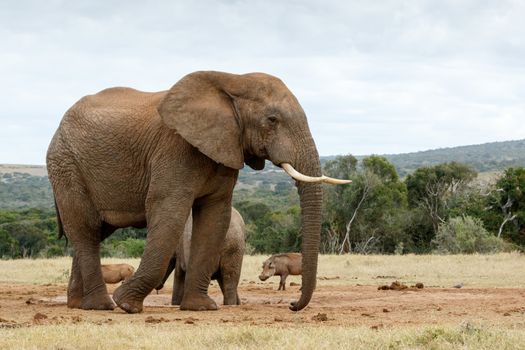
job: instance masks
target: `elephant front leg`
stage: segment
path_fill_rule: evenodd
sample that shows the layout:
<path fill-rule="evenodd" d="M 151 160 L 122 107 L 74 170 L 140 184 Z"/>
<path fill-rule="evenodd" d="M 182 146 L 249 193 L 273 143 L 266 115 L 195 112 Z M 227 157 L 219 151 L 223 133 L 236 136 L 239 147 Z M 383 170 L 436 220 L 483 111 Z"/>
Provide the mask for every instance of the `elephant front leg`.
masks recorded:
<path fill-rule="evenodd" d="M 192 310 L 196 311 L 213 310 L 217 310 L 218 308 L 214 300 L 208 296 L 208 289 L 212 275 L 217 269 L 219 265 L 220 253 L 230 221 L 231 211 L 231 197 L 229 201 L 215 201 L 215 203 L 202 206 L 197 206 L 193 208 L 193 229 L 189 263 L 186 270 L 185 288 L 180 310 Z"/>
<path fill-rule="evenodd" d="M 114 300 L 120 308 L 129 313 L 137 313 L 142 312 L 144 299 L 154 288 L 160 284 L 167 269 L 172 256 L 189 214 L 190 204 L 188 203 L 187 209 L 174 212 L 171 208 L 161 207 L 154 211 L 150 221 L 148 219 L 148 233 L 145 250 L 138 269 L 134 275 L 125 283 L 116 289 L 113 295 Z"/>

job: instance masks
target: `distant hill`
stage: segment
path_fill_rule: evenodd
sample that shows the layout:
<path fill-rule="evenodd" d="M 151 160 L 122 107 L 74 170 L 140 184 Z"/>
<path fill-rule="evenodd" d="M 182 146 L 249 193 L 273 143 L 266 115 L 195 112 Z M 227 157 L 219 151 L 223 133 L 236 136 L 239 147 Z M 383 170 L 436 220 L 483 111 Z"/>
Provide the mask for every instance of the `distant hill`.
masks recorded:
<path fill-rule="evenodd" d="M 478 145 L 455 147 L 402 154 L 382 155 L 393 163 L 402 177 L 423 166 L 431 166 L 439 163 L 455 161 L 465 163 L 472 166 L 480 173 L 492 173 L 489 177 L 495 177 L 494 173 L 501 171 L 511 166 L 525 166 L 525 139 L 523 140 L 487 143 Z M 47 207 L 53 207 L 53 198 L 49 183 L 45 166 L 31 165 L 0 165 L 0 208 Z M 241 170 L 236 188 L 236 193 L 245 192 L 251 193 L 255 189 L 261 189 L 267 191 L 273 191 L 291 186 L 293 182 L 281 169 L 276 167 L 271 162 L 267 162 L 264 171 L 255 171 L 247 166 Z M 335 156 L 321 157 L 321 163 L 334 159 Z M 365 156 L 357 156 L 359 160 Z"/>
<path fill-rule="evenodd" d="M 465 146 L 446 148 L 410 153 L 401 154 L 383 155 L 394 164 L 400 176 L 404 176 L 423 166 L 429 166 L 441 163 L 454 161 L 464 163 L 471 166 L 479 172 L 486 172 L 501 171 L 509 167 L 516 166 L 525 166 L 525 139 L 521 140 L 496 142 Z"/>
<path fill-rule="evenodd" d="M 9 164 L 0 164 L 0 174 L 17 173 L 22 173 L 29 174 L 35 176 L 47 176 L 47 168 L 43 165 L 29 165 Z"/>
<path fill-rule="evenodd" d="M 1 173 L 6 169 L 0 166 L 0 208 L 48 208 L 53 206 L 53 196 L 47 175 L 41 176 L 36 176 L 26 172 L 25 173 L 19 172 L 22 170 L 19 166 L 16 171 Z M 39 172 L 43 169 L 45 175 L 45 167 L 40 167 Z M 29 170 L 34 171 L 35 169 L 28 167 Z"/>

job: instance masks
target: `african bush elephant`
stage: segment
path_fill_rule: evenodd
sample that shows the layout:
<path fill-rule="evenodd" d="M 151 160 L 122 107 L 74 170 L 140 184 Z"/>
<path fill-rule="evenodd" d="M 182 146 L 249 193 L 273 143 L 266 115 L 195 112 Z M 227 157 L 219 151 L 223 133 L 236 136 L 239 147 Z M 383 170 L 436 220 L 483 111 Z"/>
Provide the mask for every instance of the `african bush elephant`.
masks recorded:
<path fill-rule="evenodd" d="M 142 312 L 144 299 L 162 280 L 191 209 L 193 213 L 193 230 L 190 259 L 185 281 L 185 290 L 180 310 L 216 310 L 218 305 L 207 294 L 210 279 L 219 258 L 220 249 L 230 222 L 232 195 L 239 171 L 245 163 L 254 169 L 263 169 L 267 158 L 296 179 L 302 212 L 303 287 L 300 299 L 291 305 L 291 309 L 300 310 L 308 304 L 315 288 L 320 234 L 322 197 L 321 182 L 344 182 L 322 176 L 318 153 L 310 132 L 305 114 L 298 101 L 280 79 L 263 73 L 238 75 L 212 71 L 198 71 L 185 76 L 168 91 L 144 92 L 122 87 L 112 88 L 82 98 L 66 112 L 47 151 L 47 167 L 55 198 L 59 227 L 71 242 L 75 252 L 68 291 L 68 306 L 86 309 L 113 309 L 114 305 L 102 279 L 99 253 L 100 241 L 120 227 L 147 227 L 148 233 L 144 254 L 135 275 L 115 290 L 113 299 L 119 307 L 129 313 Z"/>
<path fill-rule="evenodd" d="M 231 220 L 220 253 L 220 259 L 211 277 L 212 280 L 217 280 L 222 292 L 224 305 L 240 305 L 240 299 L 238 295 L 237 289 L 240 277 L 243 258 L 245 247 L 245 224 L 239 212 L 232 207 Z M 157 290 L 161 289 L 173 270 L 175 270 L 173 286 L 172 301 L 172 305 L 180 305 L 184 294 L 184 284 L 185 276 L 189 262 L 191 238 L 192 236 L 192 221 L 190 215 L 179 243 L 175 254 L 170 261 L 167 271 L 160 285 L 156 287 Z"/>

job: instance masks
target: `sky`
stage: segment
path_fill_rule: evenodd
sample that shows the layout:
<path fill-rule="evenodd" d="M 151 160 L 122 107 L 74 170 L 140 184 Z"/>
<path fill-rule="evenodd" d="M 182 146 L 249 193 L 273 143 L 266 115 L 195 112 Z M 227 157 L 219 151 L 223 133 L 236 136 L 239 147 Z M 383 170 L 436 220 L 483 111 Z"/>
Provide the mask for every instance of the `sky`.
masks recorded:
<path fill-rule="evenodd" d="M 47 147 L 65 111 L 81 97 L 112 86 L 127 86 L 146 91 L 166 90 L 186 74 L 198 70 L 216 70 L 234 73 L 264 72 L 280 77 L 297 97 L 306 113 L 320 155 L 352 154 L 357 155 L 403 153 L 437 148 L 525 138 L 525 1 L 402 0 L 334 1 L 233 1 L 115 1 L 1 0 L 0 5 L 0 163 L 25 164 L 44 164 Z"/>

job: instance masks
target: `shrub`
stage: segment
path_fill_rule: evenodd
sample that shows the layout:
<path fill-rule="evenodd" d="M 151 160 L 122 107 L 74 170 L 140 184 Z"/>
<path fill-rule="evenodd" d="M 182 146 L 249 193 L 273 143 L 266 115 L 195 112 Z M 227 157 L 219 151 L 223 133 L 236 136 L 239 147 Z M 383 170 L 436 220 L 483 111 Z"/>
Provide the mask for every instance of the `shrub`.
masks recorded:
<path fill-rule="evenodd" d="M 108 240 L 107 242 L 103 242 L 101 249 L 102 256 L 107 257 L 132 258 L 141 257 L 144 251 L 145 245 L 145 240 L 141 239 L 132 238 L 128 238 L 122 241 L 118 240 Z"/>
<path fill-rule="evenodd" d="M 435 252 L 447 254 L 462 254 L 485 253 L 493 253 L 510 250 L 510 245 L 503 240 L 489 233 L 484 227 L 480 219 L 466 216 L 452 218 L 439 226 L 438 233 L 432 242 L 435 247 Z"/>

